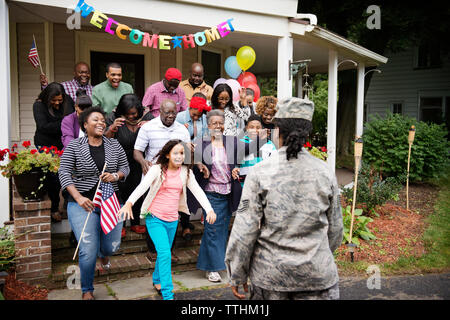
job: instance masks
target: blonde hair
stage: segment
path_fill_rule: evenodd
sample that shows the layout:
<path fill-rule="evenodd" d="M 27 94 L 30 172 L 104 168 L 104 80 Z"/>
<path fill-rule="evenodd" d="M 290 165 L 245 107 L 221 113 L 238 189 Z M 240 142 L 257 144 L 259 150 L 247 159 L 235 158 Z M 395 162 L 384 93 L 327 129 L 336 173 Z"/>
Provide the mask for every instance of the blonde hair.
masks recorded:
<path fill-rule="evenodd" d="M 256 105 L 255 110 L 257 114 L 262 115 L 266 109 L 272 109 L 276 112 L 278 108 L 277 107 L 277 98 L 273 96 L 262 96 L 258 101 Z"/>

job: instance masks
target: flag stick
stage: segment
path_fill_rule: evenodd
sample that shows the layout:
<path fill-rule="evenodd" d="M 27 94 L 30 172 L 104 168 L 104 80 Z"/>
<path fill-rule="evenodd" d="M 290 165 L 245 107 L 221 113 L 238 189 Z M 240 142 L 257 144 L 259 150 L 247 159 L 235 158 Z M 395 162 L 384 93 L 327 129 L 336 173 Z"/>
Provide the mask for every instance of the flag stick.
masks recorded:
<path fill-rule="evenodd" d="M 37 42 L 36 42 L 34 34 L 33 35 L 33 39 L 35 44 L 37 56 L 38 56 L 39 63 L 41 74 L 45 75 L 45 73 L 43 71 L 39 55 L 37 46 Z"/>
<path fill-rule="evenodd" d="M 411 148 L 414 140 L 415 132 L 415 126 L 411 126 L 410 130 L 409 131 L 408 141 L 409 145 L 408 159 L 407 168 L 407 172 L 406 191 L 406 198 L 407 210 L 409 210 L 409 178 L 410 164 Z"/>
<path fill-rule="evenodd" d="M 353 262 L 353 256 L 355 244 L 352 244 L 352 238 L 354 219 L 354 214 L 356 202 L 357 186 L 358 177 L 359 171 L 359 164 L 361 160 L 362 156 L 363 142 L 361 138 L 360 137 L 356 137 L 355 145 L 354 149 L 355 165 L 355 179 L 353 189 L 353 197 L 351 217 L 351 221 L 349 237 L 349 242 L 347 245 L 349 248 L 350 253 L 351 257 L 351 261 Z"/>
<path fill-rule="evenodd" d="M 78 251 L 80 243 L 81 243 L 82 237 L 83 237 L 86 226 L 91 213 L 93 212 L 91 211 L 90 210 L 86 219 L 80 236 L 78 240 L 78 242 L 73 258 L 74 261 L 76 256 L 76 255 Z M 100 185 L 100 183 L 98 183 L 97 187 L 95 192 L 93 202 L 94 200 L 96 195 L 98 191 L 98 189 Z M 105 162 L 101 175 L 103 174 L 106 168 L 107 164 L 106 162 Z"/>

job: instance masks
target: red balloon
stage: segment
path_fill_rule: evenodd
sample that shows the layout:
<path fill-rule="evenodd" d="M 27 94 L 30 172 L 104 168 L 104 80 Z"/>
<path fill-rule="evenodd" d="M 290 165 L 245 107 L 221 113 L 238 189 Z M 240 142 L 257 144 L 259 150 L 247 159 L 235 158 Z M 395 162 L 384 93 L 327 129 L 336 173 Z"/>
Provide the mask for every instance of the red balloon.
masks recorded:
<path fill-rule="evenodd" d="M 254 92 L 255 93 L 254 98 L 254 102 L 257 102 L 260 97 L 260 90 L 259 86 L 255 83 L 250 83 L 248 84 L 247 84 L 246 88 L 252 89 Z"/>
<path fill-rule="evenodd" d="M 247 84 L 253 83 L 257 84 L 257 80 L 255 75 L 253 73 L 249 72 L 243 72 L 245 73 L 241 73 L 241 74 L 237 79 L 237 80 L 242 86 L 246 87 Z"/>

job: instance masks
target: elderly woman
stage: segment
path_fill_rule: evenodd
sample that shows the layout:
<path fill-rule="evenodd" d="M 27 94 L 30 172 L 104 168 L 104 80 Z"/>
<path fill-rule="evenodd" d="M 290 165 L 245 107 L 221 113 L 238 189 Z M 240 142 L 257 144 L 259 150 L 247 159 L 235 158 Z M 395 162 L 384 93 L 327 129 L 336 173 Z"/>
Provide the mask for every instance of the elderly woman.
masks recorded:
<path fill-rule="evenodd" d="M 106 127 L 104 111 L 99 107 L 92 107 L 85 110 L 80 116 L 80 127 L 85 131 L 85 136 L 72 140 L 65 149 L 60 165 L 59 174 L 62 189 L 66 189 L 69 194 L 67 211 L 70 224 L 78 242 L 89 211 L 93 212 L 88 220 L 79 249 L 79 264 L 81 275 L 82 300 L 93 300 L 93 282 L 97 256 L 99 256 L 104 269 L 108 269 L 110 265 L 109 258 L 120 246 L 122 223 L 118 223 L 114 229 L 107 234 L 103 232 L 100 223 L 100 209 L 94 206 L 93 200 L 99 180 L 107 183 L 111 183 L 120 203 L 122 203 L 118 186 L 118 181 L 124 180 L 129 173 L 129 167 L 125 152 L 117 140 L 108 138 L 103 135 Z M 106 163 L 104 174 L 101 173 Z"/>
<path fill-rule="evenodd" d="M 142 167 L 133 157 L 134 147 L 140 128 L 147 122 L 154 118 L 151 113 L 144 114 L 144 108 L 138 96 L 134 94 L 124 94 L 120 99 L 116 110 L 107 116 L 106 121 L 108 127 L 105 134 L 109 138 L 116 138 L 125 151 L 130 168 L 130 174 L 124 182 L 119 182 L 119 189 L 124 200 L 128 198 L 141 181 L 142 175 Z M 131 231 L 141 234 L 146 233 L 145 226 L 140 226 L 139 209 L 143 199 L 141 198 L 133 209 L 133 219 L 131 219 Z M 126 236 L 125 227 L 122 230 L 122 237 Z"/>
<path fill-rule="evenodd" d="M 33 105 L 33 114 L 36 125 L 36 129 L 34 137 L 34 143 L 38 150 L 43 147 L 51 148 L 56 146 L 60 151 L 63 147 L 61 139 L 62 135 L 61 128 L 61 124 L 64 116 L 73 110 L 73 100 L 66 94 L 62 85 L 53 81 L 39 94 L 38 98 Z M 51 216 L 53 221 L 57 222 L 61 221 L 62 217 L 59 211 L 60 195 L 60 185 L 57 175 L 49 173 L 45 182 L 49 197 L 51 201 Z"/>
<path fill-rule="evenodd" d="M 252 284 L 250 299 L 260 300 L 311 299 L 339 299 L 338 273 L 333 254 L 341 243 L 343 236 L 343 224 L 339 196 L 339 188 L 335 177 L 325 162 L 309 154 L 302 146 L 313 128 L 311 123 L 314 107 L 312 101 L 296 98 L 288 98 L 281 101 L 274 122 L 279 135 L 280 148 L 277 154 L 255 165 L 246 178 L 241 201 L 236 216 L 227 249 L 225 262 L 234 295 L 241 299 L 246 297 L 238 292 L 238 285 L 243 285 L 246 292 L 248 277 Z"/>
<path fill-rule="evenodd" d="M 239 142 L 236 136 L 223 136 L 224 130 L 225 117 L 222 110 L 213 110 L 207 113 L 207 121 L 210 134 L 210 138 L 198 139 L 194 141 L 195 148 L 194 153 L 195 172 L 197 181 L 204 191 L 217 216 L 216 222 L 212 225 L 205 220 L 205 225 L 196 267 L 201 270 L 207 271 L 206 275 L 209 281 L 214 282 L 222 281 L 218 271 L 225 270 L 224 260 L 230 219 L 232 214 L 238 207 L 242 189 L 239 179 L 239 170 L 238 165 L 241 161 L 245 152 L 252 148 L 254 144 L 246 144 Z M 196 212 L 195 204 L 190 212 Z"/>

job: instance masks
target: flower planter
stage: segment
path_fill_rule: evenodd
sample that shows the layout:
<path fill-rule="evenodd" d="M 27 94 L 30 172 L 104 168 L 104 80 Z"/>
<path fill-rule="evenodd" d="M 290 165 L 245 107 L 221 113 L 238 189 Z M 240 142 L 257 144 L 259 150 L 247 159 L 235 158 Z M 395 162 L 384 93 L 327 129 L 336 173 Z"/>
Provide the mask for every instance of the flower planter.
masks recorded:
<path fill-rule="evenodd" d="M 36 170 L 17 175 L 13 175 L 14 183 L 19 194 L 23 199 L 25 201 L 42 201 L 46 193 L 46 189 L 43 184 L 43 182 L 45 179 L 45 175 L 41 170 Z"/>

